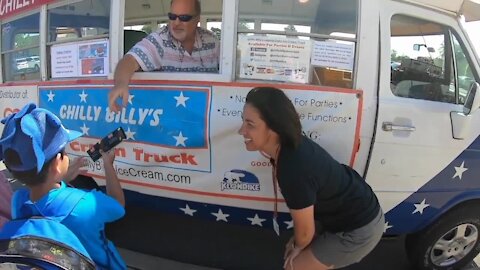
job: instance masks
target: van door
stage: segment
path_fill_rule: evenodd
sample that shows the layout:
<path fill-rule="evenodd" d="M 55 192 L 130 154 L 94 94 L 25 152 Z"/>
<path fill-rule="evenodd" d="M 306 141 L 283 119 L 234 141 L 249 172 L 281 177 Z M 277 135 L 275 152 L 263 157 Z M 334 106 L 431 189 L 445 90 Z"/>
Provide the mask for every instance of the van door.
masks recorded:
<path fill-rule="evenodd" d="M 473 52 L 464 45 L 464 37 L 453 18 L 438 12 L 409 4 L 392 1 L 379 1 L 384 6 L 380 17 L 381 41 L 380 79 L 379 84 L 377 126 L 368 171 L 366 177 L 378 195 L 384 211 L 390 211 L 386 216 L 386 234 L 411 232 L 429 221 L 448 200 L 454 190 L 461 188 L 459 183 L 469 177 L 470 162 L 457 157 L 469 146 L 478 135 L 477 131 L 471 133 L 467 138 L 455 139 L 452 134 L 452 123 L 450 115 L 452 111 L 462 111 L 465 98 L 470 82 L 477 80 L 470 57 Z"/>

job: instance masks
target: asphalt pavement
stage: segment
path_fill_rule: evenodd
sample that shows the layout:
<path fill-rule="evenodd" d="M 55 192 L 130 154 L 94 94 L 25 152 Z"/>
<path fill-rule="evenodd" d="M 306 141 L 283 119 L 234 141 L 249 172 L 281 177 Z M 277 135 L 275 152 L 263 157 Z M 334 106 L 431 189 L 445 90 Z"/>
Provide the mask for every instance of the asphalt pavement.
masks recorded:
<path fill-rule="evenodd" d="M 118 247 L 148 255 L 139 261 L 144 265 L 134 263 L 138 269 L 149 270 L 154 269 L 193 270 L 222 269 L 234 270 L 239 269 L 257 270 L 282 269 L 282 263 L 283 248 L 291 233 L 282 233 L 281 237 L 276 236 L 271 230 L 204 220 L 173 214 L 169 214 L 154 212 L 140 208 L 128 207 L 126 217 L 108 228 L 108 234 Z M 371 253 L 359 263 L 348 267 L 342 270 L 413 270 L 409 265 L 404 248 L 402 236 L 393 238 L 384 238 Z M 473 262 L 462 270 L 480 269 Z M 136 257 L 134 252 L 126 261 Z M 148 263 L 150 257 L 152 263 Z"/>

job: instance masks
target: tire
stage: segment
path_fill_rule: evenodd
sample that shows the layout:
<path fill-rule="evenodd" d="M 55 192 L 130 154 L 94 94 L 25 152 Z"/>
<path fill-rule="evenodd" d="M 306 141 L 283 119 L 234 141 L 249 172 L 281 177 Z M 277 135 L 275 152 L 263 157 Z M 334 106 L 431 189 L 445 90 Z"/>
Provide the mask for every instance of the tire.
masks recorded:
<path fill-rule="evenodd" d="M 40 69 L 38 65 L 35 65 L 34 67 L 34 71 L 36 72 L 40 71 L 38 70 Z"/>
<path fill-rule="evenodd" d="M 410 262 L 415 269 L 422 270 L 448 270 L 459 269 L 471 262 L 480 251 L 480 206 L 464 205 L 453 210 L 438 219 L 434 224 L 419 232 L 407 236 L 405 242 L 407 254 Z"/>

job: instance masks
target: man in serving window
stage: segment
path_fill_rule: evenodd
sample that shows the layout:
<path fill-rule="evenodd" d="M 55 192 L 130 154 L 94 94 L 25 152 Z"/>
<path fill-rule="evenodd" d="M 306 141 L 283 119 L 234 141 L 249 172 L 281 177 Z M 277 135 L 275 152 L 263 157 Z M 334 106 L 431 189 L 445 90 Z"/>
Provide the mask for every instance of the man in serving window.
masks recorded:
<path fill-rule="evenodd" d="M 214 73 L 218 72 L 220 48 L 219 42 L 214 33 L 197 26 L 200 19 L 201 7 L 199 0 L 171 0 L 171 10 L 168 15 L 170 21 L 168 26 L 163 27 L 152 33 L 135 45 L 119 62 L 115 70 L 114 77 L 114 86 L 109 94 L 109 106 L 111 110 L 117 112 L 121 110 L 122 106 L 126 106 L 128 99 L 128 84 L 135 71 L 141 70 L 146 71 L 187 72 L 197 72 Z M 122 104 L 115 103 L 118 97 L 122 98 Z"/>

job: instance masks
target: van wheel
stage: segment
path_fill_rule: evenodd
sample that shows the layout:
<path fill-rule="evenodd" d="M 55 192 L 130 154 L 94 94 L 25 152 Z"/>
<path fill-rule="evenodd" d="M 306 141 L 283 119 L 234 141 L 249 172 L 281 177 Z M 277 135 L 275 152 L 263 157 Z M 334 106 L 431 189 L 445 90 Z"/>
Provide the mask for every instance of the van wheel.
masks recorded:
<path fill-rule="evenodd" d="M 37 72 L 39 71 L 39 66 L 37 65 L 34 66 L 34 71 Z"/>
<path fill-rule="evenodd" d="M 411 263 L 416 269 L 427 270 L 427 269 L 444 270 L 459 269 L 472 261 L 480 251 L 480 218 L 479 214 L 480 208 L 468 205 L 449 212 L 436 221 L 434 224 L 419 232 L 407 236 L 405 243 L 408 257 Z"/>

